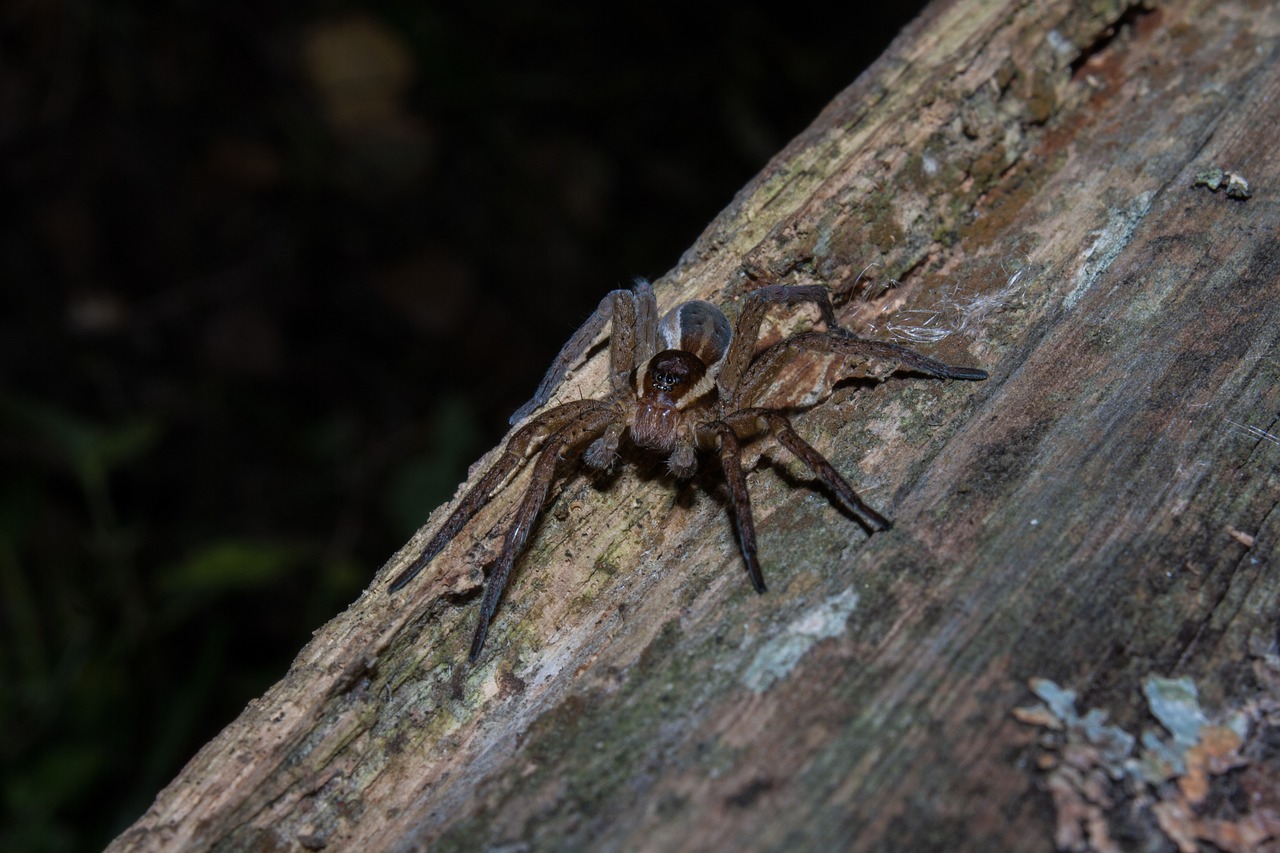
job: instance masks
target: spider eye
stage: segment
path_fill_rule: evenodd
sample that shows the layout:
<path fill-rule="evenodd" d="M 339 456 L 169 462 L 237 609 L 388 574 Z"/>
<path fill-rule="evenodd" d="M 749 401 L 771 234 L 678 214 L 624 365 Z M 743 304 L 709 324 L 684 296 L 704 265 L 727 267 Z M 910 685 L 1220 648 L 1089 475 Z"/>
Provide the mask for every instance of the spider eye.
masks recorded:
<path fill-rule="evenodd" d="M 695 383 L 706 374 L 706 366 L 692 353 L 671 349 L 658 354 L 651 361 L 645 375 L 645 392 L 675 399 L 681 397 L 688 387 Z"/>
<path fill-rule="evenodd" d="M 664 391 L 670 391 L 685 380 L 685 377 L 671 372 L 666 371 L 654 370 L 653 381 L 655 386 Z"/>

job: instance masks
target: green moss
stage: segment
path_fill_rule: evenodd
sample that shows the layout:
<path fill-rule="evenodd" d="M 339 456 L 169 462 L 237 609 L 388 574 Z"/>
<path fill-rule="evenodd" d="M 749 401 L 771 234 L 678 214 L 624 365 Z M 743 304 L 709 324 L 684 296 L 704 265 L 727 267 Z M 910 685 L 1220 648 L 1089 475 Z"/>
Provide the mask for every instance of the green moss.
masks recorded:
<path fill-rule="evenodd" d="M 1056 113 L 1059 106 L 1059 97 L 1055 83 L 1054 76 L 1060 72 L 1043 69 L 1038 69 L 1033 72 L 1031 93 L 1026 102 L 1027 115 L 1031 122 L 1038 124 L 1042 124 L 1046 122 Z"/>
<path fill-rule="evenodd" d="M 690 647 L 676 620 L 663 625 L 618 690 L 609 693 L 592 691 L 568 696 L 530 726 L 523 740 L 523 754 L 518 766 L 494 781 L 485 802 L 502 803 L 518 790 L 549 792 L 550 807 L 522 817 L 519 827 L 487 808 L 452 829 L 439 843 L 439 850 L 482 849 L 516 834 L 523 839 L 537 839 L 543 826 L 576 826 L 576 837 L 557 839 L 570 847 L 588 843 L 608 830 L 609 815 L 624 808 L 609 801 L 620 796 L 635 797 L 637 785 L 646 778 L 642 764 L 653 751 L 654 741 L 662 737 L 661 727 L 674 716 L 700 706 L 700 697 L 715 692 L 725 676 L 716 674 L 698 648 Z M 703 765 L 727 759 L 710 749 L 671 757 L 672 762 Z M 684 808 L 677 799 L 667 803 L 673 815 Z"/>
<path fill-rule="evenodd" d="M 865 231 L 872 245 L 883 253 L 887 253 L 901 246 L 905 241 L 905 236 L 896 218 L 896 208 L 893 202 L 893 193 L 886 188 L 871 192 L 864 200 L 861 213 L 865 226 Z"/>

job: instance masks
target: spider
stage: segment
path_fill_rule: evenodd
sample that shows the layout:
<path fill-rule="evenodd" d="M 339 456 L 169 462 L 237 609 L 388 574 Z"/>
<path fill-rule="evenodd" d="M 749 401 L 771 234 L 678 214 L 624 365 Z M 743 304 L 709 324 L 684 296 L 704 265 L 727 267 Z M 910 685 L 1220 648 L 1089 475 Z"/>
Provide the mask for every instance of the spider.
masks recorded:
<path fill-rule="evenodd" d="M 781 410 L 756 405 L 780 363 L 799 349 L 848 357 L 879 358 L 932 377 L 969 380 L 988 378 L 984 370 L 949 365 L 893 343 L 861 339 L 838 325 L 826 288 L 819 286 L 767 286 L 749 293 L 734 329 L 720 309 L 706 301 L 685 302 L 658 319 L 657 303 L 649 282 L 637 280 L 632 290 L 613 290 L 561 350 L 531 399 L 509 419 L 513 426 L 544 405 L 560 385 L 570 367 L 582 359 L 607 323 L 610 327 L 609 391 L 604 397 L 565 402 L 535 416 L 514 433 L 499 457 L 471 488 L 420 554 L 388 587 L 391 594 L 405 587 L 535 454 L 532 474 L 486 584 L 468 659 L 477 661 L 510 574 L 546 505 L 562 461 L 577 452 L 588 469 L 607 473 L 617 461 L 624 435 L 635 448 L 665 454 L 668 471 L 679 480 L 690 478 L 697 469 L 699 451 L 717 452 L 725 475 L 732 518 L 748 573 L 757 593 L 767 591 L 757 557 L 756 534 L 741 458 L 743 442 L 771 431 L 780 444 L 802 461 L 871 533 L 888 529 L 890 521 L 866 504 L 832 464 L 798 434 Z M 797 333 L 755 354 L 762 320 L 770 306 L 807 304 L 817 307 L 826 330 Z"/>

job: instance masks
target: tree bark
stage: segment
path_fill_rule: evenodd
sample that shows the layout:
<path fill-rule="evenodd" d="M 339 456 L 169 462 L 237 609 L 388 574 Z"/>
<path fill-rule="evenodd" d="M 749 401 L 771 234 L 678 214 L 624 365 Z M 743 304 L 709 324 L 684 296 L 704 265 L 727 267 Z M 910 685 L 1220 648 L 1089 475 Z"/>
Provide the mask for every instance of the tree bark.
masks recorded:
<path fill-rule="evenodd" d="M 355 849 L 1029 849 L 1196 844 L 1212 826 L 1256 841 L 1280 823 L 1276 783 L 1280 757 L 1252 747 L 1276 729 L 1280 506 L 1280 157 L 1280 8 L 1275 3 L 1207 0 L 1155 4 L 938 0 L 736 198 L 656 288 L 663 308 L 697 297 L 730 307 L 762 284 L 827 284 L 838 297 L 842 321 L 869 336 L 942 340 L 918 348 L 951 363 L 988 367 L 987 383 L 938 382 L 897 374 L 878 384 L 842 384 L 795 425 L 896 527 L 869 537 L 767 441 L 749 478 L 769 593 L 756 596 L 745 575 L 713 460 L 691 485 L 675 485 L 650 463 L 628 466 L 604 486 L 569 478 L 516 569 L 479 664 L 465 663 L 482 573 L 522 492 L 517 478 L 398 596 L 384 588 L 443 520 L 444 506 L 355 603 L 316 634 L 285 677 L 198 754 L 110 850 Z M 1152 727 L 1151 675 L 1191 678 L 1210 722 L 1237 711 L 1239 742 L 1227 750 L 1183 743 L 1183 771 L 1145 786 L 1060 704 L 1033 711 L 1029 679 L 1050 679 L 1130 733 Z M 1194 757 L 1217 756 L 1200 780 L 1252 793 L 1225 814 L 1187 791 Z M 600 352 L 567 383 L 562 398 L 601 393 L 605 356 Z M 1245 178 L 1253 196 L 1225 184 L 1203 174 L 1216 167 Z M 886 294 L 862 284 L 898 279 Z"/>

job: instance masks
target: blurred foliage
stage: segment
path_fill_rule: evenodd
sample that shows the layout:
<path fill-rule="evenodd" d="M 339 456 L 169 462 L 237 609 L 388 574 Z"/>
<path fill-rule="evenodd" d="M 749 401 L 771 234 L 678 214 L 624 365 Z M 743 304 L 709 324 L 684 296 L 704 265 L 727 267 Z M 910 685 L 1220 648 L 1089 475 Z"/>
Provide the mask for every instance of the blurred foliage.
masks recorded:
<path fill-rule="evenodd" d="M 457 8 L 420 2 L 271 4 L 70 0 L 5 4 L 0 15 L 0 180 L 9 217 L 0 237 L 0 850 L 95 850 L 134 820 L 195 751 L 281 675 L 310 634 L 350 601 L 500 434 L 560 344 L 610 286 L 667 270 L 733 193 L 873 59 L 916 7 L 878 18 L 859 8 L 711 4 L 672 11 L 649 3 L 574 9 L 510 2 Z"/>

